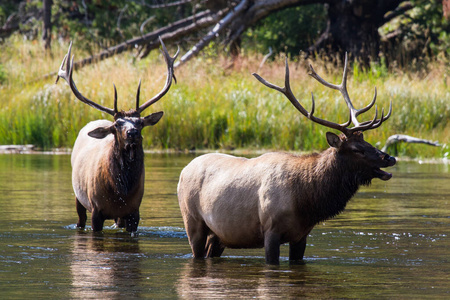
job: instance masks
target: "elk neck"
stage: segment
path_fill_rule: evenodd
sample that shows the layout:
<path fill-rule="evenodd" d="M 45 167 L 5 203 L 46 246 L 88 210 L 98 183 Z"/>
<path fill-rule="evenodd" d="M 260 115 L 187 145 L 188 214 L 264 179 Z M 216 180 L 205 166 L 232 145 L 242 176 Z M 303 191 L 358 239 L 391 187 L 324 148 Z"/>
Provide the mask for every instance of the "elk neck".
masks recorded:
<path fill-rule="evenodd" d="M 143 148 L 141 143 L 130 146 L 125 146 L 118 142 L 116 137 L 110 156 L 109 166 L 112 184 L 117 194 L 127 195 L 130 192 L 134 190 L 137 185 L 139 185 L 144 168 L 144 155 Z"/>
<path fill-rule="evenodd" d="M 310 227 L 322 221 L 332 218 L 344 210 L 347 203 L 357 191 L 359 187 L 362 183 L 358 177 L 358 172 L 353 164 L 349 164 L 345 160 L 341 158 L 338 152 L 335 148 L 330 148 L 322 152 L 299 157 L 299 161 L 296 167 L 296 174 L 294 177 L 294 196 L 297 200 L 299 212 L 303 219 Z"/>

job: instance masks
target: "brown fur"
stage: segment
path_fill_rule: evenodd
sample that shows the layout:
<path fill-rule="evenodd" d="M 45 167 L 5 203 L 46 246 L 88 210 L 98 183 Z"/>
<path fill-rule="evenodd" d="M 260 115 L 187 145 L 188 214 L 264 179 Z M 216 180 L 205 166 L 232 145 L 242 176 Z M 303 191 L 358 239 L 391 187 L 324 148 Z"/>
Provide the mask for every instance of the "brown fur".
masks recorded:
<path fill-rule="evenodd" d="M 115 219 L 118 227 L 126 227 L 127 231 L 133 232 L 137 231 L 139 220 L 139 208 L 143 197 L 145 176 L 144 167 L 144 151 L 143 153 L 141 131 L 143 127 L 156 124 L 162 116 L 162 112 L 152 114 L 142 119 L 134 110 L 129 112 L 121 112 L 116 114 L 114 123 L 106 120 L 100 120 L 88 123 L 81 131 L 75 143 L 72 155 L 72 181 L 75 193 L 79 218 L 77 226 L 84 228 L 86 221 L 86 209 L 92 213 L 92 227 L 94 231 L 102 231 L 104 219 Z"/>
<path fill-rule="evenodd" d="M 369 184 L 373 178 L 388 180 L 391 175 L 378 169 L 394 165 L 395 159 L 376 149 L 363 140 L 362 134 L 358 132 L 348 139 L 344 136 L 329 140 L 331 147 L 322 153 L 303 156 L 286 153 L 269 153 L 256 158 L 248 159 L 219 154 L 206 154 L 195 159 L 182 171 L 178 187 L 178 198 L 184 222 L 193 253 L 195 258 L 220 256 L 225 247 L 238 248 L 251 248 L 266 247 L 266 262 L 277 264 L 279 260 L 279 245 L 290 242 L 290 260 L 298 260 L 303 258 L 307 235 L 317 223 L 333 217 L 341 212 L 361 185 Z M 364 155 L 356 154 L 356 151 L 363 151 Z"/>
<path fill-rule="evenodd" d="M 165 85 L 161 91 L 140 106 L 139 101 L 141 82 L 139 83 L 136 95 L 136 108 L 126 112 L 117 110 L 117 91 L 114 84 L 114 109 L 108 108 L 94 102 L 83 96 L 78 90 L 72 77 L 73 73 L 73 57 L 71 53 L 72 43 L 71 43 L 58 71 L 56 84 L 61 77 L 68 83 L 74 95 L 82 102 L 96 109 L 114 117 L 114 123 L 106 120 L 100 120 L 87 124 L 80 132 L 75 143 L 71 158 L 72 166 L 72 181 L 76 199 L 76 206 L 79 217 L 77 226 L 84 228 L 86 223 L 86 209 L 92 213 L 92 227 L 94 231 L 101 231 L 105 219 L 113 218 L 120 227 L 126 226 L 127 231 L 136 232 L 139 221 L 139 207 L 142 199 L 144 187 L 144 171 L 142 141 L 141 131 L 144 127 L 156 124 L 162 116 L 162 112 L 154 113 L 142 118 L 141 113 L 150 106 L 160 100 L 169 90 L 174 78 L 173 65 L 179 51 L 171 58 L 163 42 L 160 38 L 163 55 L 167 65 L 167 76 Z"/>

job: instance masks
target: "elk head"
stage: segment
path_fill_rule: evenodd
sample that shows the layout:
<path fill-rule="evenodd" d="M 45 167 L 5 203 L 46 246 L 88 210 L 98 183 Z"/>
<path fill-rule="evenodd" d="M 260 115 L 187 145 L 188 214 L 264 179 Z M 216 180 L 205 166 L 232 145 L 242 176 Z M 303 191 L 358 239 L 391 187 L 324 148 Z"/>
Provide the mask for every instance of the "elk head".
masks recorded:
<path fill-rule="evenodd" d="M 312 94 L 312 107 L 309 113 L 298 101 L 293 94 L 290 87 L 288 62 L 286 57 L 285 87 L 282 88 L 268 82 L 257 74 L 252 73 L 259 81 L 268 87 L 276 90 L 285 95 L 298 111 L 312 121 L 322 125 L 343 132 L 339 136 L 331 132 L 327 132 L 326 136 L 328 144 L 334 149 L 339 157 L 347 168 L 356 172 L 361 184 L 368 184 L 374 178 L 378 178 L 382 180 L 389 180 L 393 175 L 380 169 L 395 165 L 396 159 L 377 149 L 364 140 L 362 132 L 368 130 L 377 128 L 385 121 L 389 118 L 392 112 L 392 102 L 391 100 L 388 114 L 384 116 L 384 109 L 382 109 L 381 118 L 378 119 L 378 111 L 375 105 L 375 115 L 372 120 L 361 122 L 357 121 L 358 116 L 372 108 L 376 101 L 377 91 L 375 90 L 373 99 L 369 105 L 360 109 L 355 109 L 348 94 L 346 85 L 348 69 L 347 68 L 348 60 L 346 52 L 345 57 L 345 63 L 342 81 L 339 85 L 331 84 L 320 77 L 310 64 L 310 71 L 309 75 L 327 87 L 340 91 L 349 109 L 349 121 L 343 124 L 340 124 L 321 119 L 314 116 L 315 106 L 314 95 Z M 353 123 L 354 127 L 348 127 Z"/>
<path fill-rule="evenodd" d="M 120 149 L 130 150 L 142 146 L 142 140 L 141 131 L 144 127 L 154 125 L 160 120 L 163 115 L 162 111 L 151 114 L 141 118 L 141 113 L 147 108 L 162 98 L 170 88 L 172 81 L 172 77 L 176 81 L 173 68 L 173 64 L 180 50 L 171 58 L 162 40 L 160 39 L 162 50 L 167 66 L 167 78 L 164 88 L 158 94 L 141 105 L 139 105 L 139 101 L 141 82 L 139 82 L 136 97 L 136 108 L 128 111 L 118 111 L 117 106 L 117 91 L 114 84 L 114 109 L 105 107 L 94 102 L 83 96 L 78 90 L 72 78 L 73 72 L 73 56 L 70 58 L 72 43 L 70 45 L 68 51 L 64 58 L 60 67 L 56 81 L 57 84 L 59 78 L 63 78 L 69 85 L 74 95 L 81 101 L 86 104 L 110 115 L 114 117 L 114 122 L 109 126 L 96 128 L 87 134 L 95 139 L 102 139 L 112 133 Z"/>

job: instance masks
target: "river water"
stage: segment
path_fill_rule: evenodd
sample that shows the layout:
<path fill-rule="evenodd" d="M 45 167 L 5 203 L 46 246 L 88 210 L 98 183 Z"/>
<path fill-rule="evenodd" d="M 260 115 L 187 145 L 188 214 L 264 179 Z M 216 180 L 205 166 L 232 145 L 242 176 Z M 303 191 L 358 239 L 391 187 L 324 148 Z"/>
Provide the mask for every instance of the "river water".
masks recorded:
<path fill-rule="evenodd" d="M 414 162 L 400 162 L 392 168 L 393 178 L 385 183 L 375 179 L 370 187 L 363 187 L 349 203 L 342 214 L 315 227 L 308 238 L 304 265 L 290 265 L 287 259 L 289 246 L 281 246 L 281 266 L 271 267 L 264 265 L 264 249 L 246 250 L 226 249 L 221 258 L 196 261 L 192 260 L 176 197 L 176 187 L 180 171 L 195 156 L 184 154 L 147 154 L 145 158 L 146 166 L 146 184 L 137 239 L 132 238 L 124 231 L 112 228 L 113 221 L 107 221 L 104 233 L 94 235 L 89 229 L 82 231 L 75 228 L 77 217 L 71 182 L 70 155 L 15 155 L 2 154 L 0 158 L 0 287 L 2 299 L 50 298 L 55 299 L 112 299 L 117 298 L 182 299 L 217 299 L 332 298 L 450 298 L 450 204 L 450 166 L 446 164 L 421 164 Z"/>

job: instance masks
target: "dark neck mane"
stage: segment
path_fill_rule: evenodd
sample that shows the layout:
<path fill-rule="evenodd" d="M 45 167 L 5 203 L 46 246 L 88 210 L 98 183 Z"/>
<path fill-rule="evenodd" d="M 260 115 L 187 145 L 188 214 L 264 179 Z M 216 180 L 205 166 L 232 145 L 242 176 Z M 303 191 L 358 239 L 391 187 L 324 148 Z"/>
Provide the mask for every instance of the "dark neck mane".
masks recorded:
<path fill-rule="evenodd" d="M 113 188 L 115 193 L 121 195 L 126 195 L 135 189 L 136 186 L 139 185 L 141 176 L 143 171 L 144 159 L 144 154 L 142 145 L 138 145 L 121 149 L 118 145 L 117 141 L 115 141 L 112 153 L 110 159 L 110 172 Z"/>
<path fill-rule="evenodd" d="M 297 185 L 296 189 L 299 212 L 305 222 L 312 226 L 320 222 L 331 218 L 343 211 L 347 203 L 354 195 L 362 183 L 358 181 L 357 171 L 353 169 L 354 167 L 338 157 L 337 151 L 332 147 L 319 154 L 315 154 L 304 157 L 307 166 L 298 173 Z"/>

